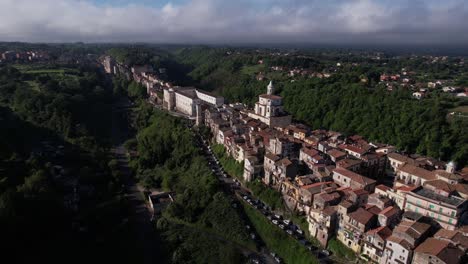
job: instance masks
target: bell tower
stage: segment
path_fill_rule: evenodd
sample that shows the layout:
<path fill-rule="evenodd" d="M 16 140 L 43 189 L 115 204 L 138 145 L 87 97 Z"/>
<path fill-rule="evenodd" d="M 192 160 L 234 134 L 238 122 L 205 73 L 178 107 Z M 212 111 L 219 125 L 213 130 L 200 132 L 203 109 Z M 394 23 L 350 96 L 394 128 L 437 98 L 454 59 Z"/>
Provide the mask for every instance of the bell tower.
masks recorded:
<path fill-rule="evenodd" d="M 274 93 L 274 87 L 272 81 L 270 81 L 269 85 L 267 87 L 267 94 L 269 95 L 273 95 Z"/>

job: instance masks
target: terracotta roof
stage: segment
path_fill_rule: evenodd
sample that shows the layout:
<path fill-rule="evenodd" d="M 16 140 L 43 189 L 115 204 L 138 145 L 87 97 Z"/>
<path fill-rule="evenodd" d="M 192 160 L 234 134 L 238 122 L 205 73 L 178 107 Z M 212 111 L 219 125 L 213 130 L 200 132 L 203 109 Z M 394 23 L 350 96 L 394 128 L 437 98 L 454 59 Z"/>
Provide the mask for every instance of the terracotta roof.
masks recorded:
<path fill-rule="evenodd" d="M 453 180 L 458 181 L 462 180 L 462 177 L 459 175 L 442 170 L 436 170 L 433 172 L 437 175 L 436 176 L 450 180 Z"/>
<path fill-rule="evenodd" d="M 364 149 L 356 146 L 349 145 L 345 145 L 344 149 L 357 153 L 361 155 L 366 153 L 368 151 Z"/>
<path fill-rule="evenodd" d="M 411 250 L 413 247 L 408 241 L 402 238 L 392 235 L 391 236 L 387 238 L 387 242 L 390 242 L 398 244 L 405 248 L 409 250 Z"/>
<path fill-rule="evenodd" d="M 424 186 L 427 187 L 431 187 L 437 190 L 442 190 L 448 193 L 451 193 L 456 190 L 456 185 L 450 184 L 442 180 L 432 180 L 434 181 L 429 181 L 424 183 Z"/>
<path fill-rule="evenodd" d="M 393 206 L 390 206 L 385 208 L 378 214 L 381 214 L 387 217 L 397 214 L 399 211 L 399 209 Z"/>
<path fill-rule="evenodd" d="M 288 166 L 292 164 L 292 163 L 288 158 L 284 158 L 281 160 L 277 162 L 284 166 Z"/>
<path fill-rule="evenodd" d="M 444 240 L 440 240 L 435 238 L 428 238 L 415 249 L 416 253 L 426 254 L 431 256 L 435 256 L 440 259 L 446 263 L 459 263 L 461 257 L 463 253 L 460 249 L 456 248 L 450 244 L 450 242 Z"/>
<path fill-rule="evenodd" d="M 369 235 L 378 235 L 381 239 L 385 240 L 392 235 L 392 231 L 386 226 L 382 226 L 368 231 L 369 232 L 365 232 Z"/>
<path fill-rule="evenodd" d="M 390 153 L 386 156 L 389 158 L 396 160 L 400 162 L 409 162 L 413 160 L 410 158 L 394 152 L 392 153 Z"/>
<path fill-rule="evenodd" d="M 406 164 L 398 168 L 400 171 L 413 175 L 417 177 L 422 178 L 426 180 L 435 180 L 436 178 L 435 174 L 431 171 L 409 164 Z"/>
<path fill-rule="evenodd" d="M 376 186 L 375 189 L 378 189 L 383 191 L 386 192 L 386 191 L 391 189 L 391 188 L 382 184 L 380 184 Z"/>
<path fill-rule="evenodd" d="M 311 157 L 319 154 L 319 151 L 314 149 L 305 148 L 301 148 L 301 151 L 309 156 L 311 156 Z"/>
<path fill-rule="evenodd" d="M 403 233 L 405 233 L 410 236 L 416 239 L 420 237 L 421 235 L 425 233 L 430 229 L 430 225 L 425 223 L 419 222 L 415 222 L 407 220 L 404 220 L 400 222 L 400 223 L 396 228 L 395 226 L 394 232 Z"/>
<path fill-rule="evenodd" d="M 357 165 L 363 162 L 361 160 L 346 158 L 341 160 L 337 162 L 336 163 L 336 164 L 338 167 L 347 168 Z"/>
<path fill-rule="evenodd" d="M 370 222 L 375 215 L 370 212 L 369 212 L 362 208 L 358 208 L 357 210 L 349 214 L 349 217 L 354 220 L 361 224 L 366 225 Z"/>
<path fill-rule="evenodd" d="M 336 213 L 336 209 L 334 207 L 328 206 L 326 208 L 322 210 L 322 213 L 328 216 L 330 216 Z"/>
<path fill-rule="evenodd" d="M 279 100 L 283 98 L 281 96 L 273 95 L 265 94 L 261 94 L 259 97 L 265 98 L 273 100 Z"/>
<path fill-rule="evenodd" d="M 267 153 L 266 152 L 265 157 L 271 160 L 276 161 L 280 160 L 281 159 L 277 156 L 271 153 Z"/>
<path fill-rule="evenodd" d="M 461 232 L 457 230 L 451 230 L 441 229 L 433 236 L 436 238 L 441 239 L 445 239 L 450 241 L 454 244 L 467 251 L 468 247 L 468 236 L 466 236 Z"/>
<path fill-rule="evenodd" d="M 357 182 L 361 184 L 367 185 L 375 183 L 376 181 L 374 180 L 361 175 L 353 172 L 349 170 L 341 168 L 335 168 L 333 171 L 333 172 L 349 178 L 353 181 Z"/>
<path fill-rule="evenodd" d="M 338 150 L 339 149 L 332 149 L 328 151 L 327 154 L 332 157 L 337 158 L 342 157 L 347 155 L 347 154 L 343 152 Z"/>

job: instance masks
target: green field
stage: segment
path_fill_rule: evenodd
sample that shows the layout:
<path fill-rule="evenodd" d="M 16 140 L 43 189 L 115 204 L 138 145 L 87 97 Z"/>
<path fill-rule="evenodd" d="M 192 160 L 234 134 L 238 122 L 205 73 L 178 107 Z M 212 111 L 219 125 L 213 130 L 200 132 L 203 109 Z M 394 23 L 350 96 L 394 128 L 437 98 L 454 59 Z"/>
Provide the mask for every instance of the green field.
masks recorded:
<path fill-rule="evenodd" d="M 260 64 L 257 65 L 247 66 L 242 67 L 241 71 L 242 73 L 248 75 L 252 75 L 261 72 L 265 71 L 265 66 Z"/>

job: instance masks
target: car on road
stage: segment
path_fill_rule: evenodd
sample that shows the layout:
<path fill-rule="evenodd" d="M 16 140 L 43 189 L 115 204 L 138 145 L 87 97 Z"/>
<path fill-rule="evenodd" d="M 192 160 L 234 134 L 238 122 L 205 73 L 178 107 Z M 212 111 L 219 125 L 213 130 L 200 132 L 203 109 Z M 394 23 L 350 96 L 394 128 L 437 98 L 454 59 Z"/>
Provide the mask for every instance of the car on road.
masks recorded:
<path fill-rule="evenodd" d="M 298 228 L 296 231 L 298 234 L 303 235 L 303 231 L 302 230 Z"/>
<path fill-rule="evenodd" d="M 250 233 L 250 237 L 252 240 L 256 240 L 256 236 L 255 233 Z"/>
<path fill-rule="evenodd" d="M 331 253 L 330 251 L 323 249 L 325 250 L 321 250 L 320 253 L 328 257 L 329 255 L 330 257 Z"/>
<path fill-rule="evenodd" d="M 245 226 L 247 230 L 250 230 L 252 228 L 248 225 Z"/>
<path fill-rule="evenodd" d="M 282 263 L 281 259 L 277 256 L 275 256 L 274 259 L 277 263 Z"/>
<path fill-rule="evenodd" d="M 316 251 L 318 248 L 316 246 L 310 245 L 306 247 L 308 248 L 307 249 L 310 251 Z"/>

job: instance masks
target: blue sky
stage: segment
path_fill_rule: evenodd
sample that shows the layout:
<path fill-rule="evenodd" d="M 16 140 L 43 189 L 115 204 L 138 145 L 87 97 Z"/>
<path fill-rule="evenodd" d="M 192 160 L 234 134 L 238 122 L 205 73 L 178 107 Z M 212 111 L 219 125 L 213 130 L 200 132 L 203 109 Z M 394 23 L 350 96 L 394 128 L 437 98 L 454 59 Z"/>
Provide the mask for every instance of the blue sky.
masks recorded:
<path fill-rule="evenodd" d="M 254 42 L 299 43 L 358 43 L 415 44 L 468 43 L 468 28 L 465 21 L 468 16 L 468 0 L 312 0 L 119 0 L 0 0 L 0 41 L 66 42 L 71 41 L 98 42 L 153 42 L 176 43 L 250 43 Z"/>

